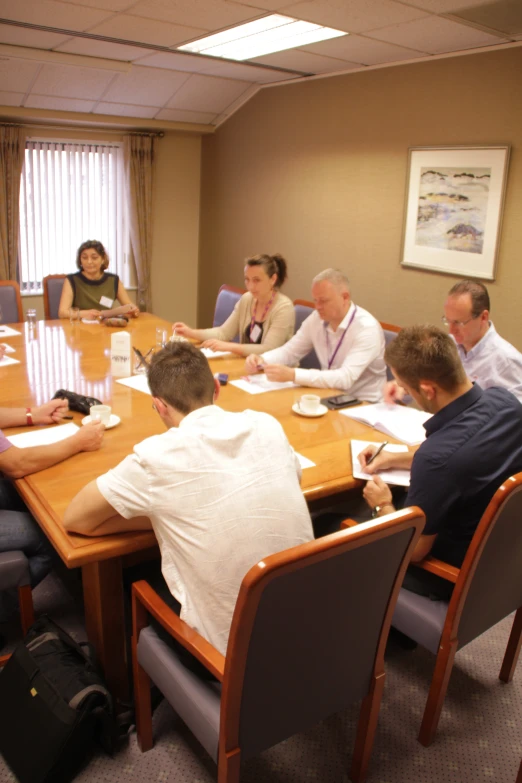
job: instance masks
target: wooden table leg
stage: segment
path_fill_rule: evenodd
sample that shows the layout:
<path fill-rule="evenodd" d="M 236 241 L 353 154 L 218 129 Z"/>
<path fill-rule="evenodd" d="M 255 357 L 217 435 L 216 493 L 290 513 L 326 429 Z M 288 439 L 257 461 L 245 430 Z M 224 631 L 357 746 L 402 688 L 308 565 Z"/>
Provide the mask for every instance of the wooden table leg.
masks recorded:
<path fill-rule="evenodd" d="M 125 620 L 122 564 L 121 557 L 97 562 L 82 566 L 85 621 L 88 639 L 94 646 L 109 689 L 115 699 L 126 701 L 129 697 L 129 683 L 125 637 Z"/>

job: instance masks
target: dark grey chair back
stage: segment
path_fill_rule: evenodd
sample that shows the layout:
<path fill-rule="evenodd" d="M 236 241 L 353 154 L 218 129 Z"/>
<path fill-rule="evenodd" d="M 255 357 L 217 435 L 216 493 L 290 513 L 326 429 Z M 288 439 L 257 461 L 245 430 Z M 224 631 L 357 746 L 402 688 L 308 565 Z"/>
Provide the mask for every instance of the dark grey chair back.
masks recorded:
<path fill-rule="evenodd" d="M 476 568 L 463 607 L 457 634 L 460 648 L 474 639 L 508 615 L 522 606 L 522 570 L 521 563 L 522 541 L 522 485 L 512 490 L 495 514 L 488 526 L 490 531 L 484 543 L 482 554 L 478 553 Z M 472 543 L 466 559 L 461 570 L 465 567 L 467 558 L 473 558 Z M 506 486 L 515 479 L 507 479 Z M 522 474 L 518 474 L 516 479 L 522 479 Z M 485 521 L 487 510 L 480 525 Z"/>
<path fill-rule="evenodd" d="M 221 326 L 226 321 L 233 311 L 235 306 L 241 297 L 245 292 L 240 289 L 229 286 L 225 284 L 221 286 L 217 296 L 213 323 L 213 327 Z"/>
<path fill-rule="evenodd" d="M 239 743 L 243 760 L 314 724 L 366 695 L 374 670 L 380 636 L 395 581 L 406 551 L 414 534 L 414 527 L 379 532 L 378 528 L 355 547 L 346 548 L 346 532 L 338 533 L 320 540 L 338 538 L 339 545 L 330 549 L 323 557 L 299 557 L 287 569 L 268 576 L 260 592 L 245 657 L 240 654 L 225 665 L 234 667 L 241 658 L 245 663 L 243 682 L 239 684 L 236 678 L 235 696 L 227 690 L 227 668 L 225 672 L 222 699 L 230 710 L 235 697 L 239 700 Z M 229 649 L 237 649 L 239 633 L 248 639 L 249 620 L 241 615 L 241 592 L 231 628 Z"/>
<path fill-rule="evenodd" d="M 19 286 L 17 281 L 0 281 L 0 302 L 1 314 L 0 323 L 15 323 L 23 321 L 23 317 Z"/>
<path fill-rule="evenodd" d="M 299 330 L 303 322 L 313 313 L 315 309 L 312 303 L 306 304 L 301 300 L 294 300 L 295 320 L 295 333 Z M 319 360 L 314 349 L 312 349 L 307 355 L 300 360 L 299 366 L 304 369 L 321 369 Z"/>
<path fill-rule="evenodd" d="M 64 282 L 66 275 L 50 275 L 43 278 L 44 300 L 45 319 L 58 319 L 59 317 L 58 310 Z"/>

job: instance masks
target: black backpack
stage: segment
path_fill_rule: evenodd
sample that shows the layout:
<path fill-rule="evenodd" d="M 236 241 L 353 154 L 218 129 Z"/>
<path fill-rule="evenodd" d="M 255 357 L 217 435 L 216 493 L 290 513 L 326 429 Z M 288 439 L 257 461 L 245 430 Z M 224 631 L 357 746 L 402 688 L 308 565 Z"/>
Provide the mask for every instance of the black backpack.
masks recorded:
<path fill-rule="evenodd" d="M 114 719 L 112 699 L 95 664 L 86 650 L 90 645 L 80 645 L 49 618 L 44 615 L 33 624 L 23 642 L 18 645 L 0 674 L 0 751 L 20 783 L 67 783 L 79 771 L 96 739 L 109 754 L 114 750 L 117 735 Z"/>

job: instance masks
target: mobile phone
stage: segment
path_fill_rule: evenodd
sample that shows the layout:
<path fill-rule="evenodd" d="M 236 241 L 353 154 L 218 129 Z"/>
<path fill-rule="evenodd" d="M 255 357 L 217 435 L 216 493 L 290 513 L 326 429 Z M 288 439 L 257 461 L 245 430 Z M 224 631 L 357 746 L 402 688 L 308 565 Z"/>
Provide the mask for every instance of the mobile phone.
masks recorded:
<path fill-rule="evenodd" d="M 323 399 L 321 402 L 329 408 L 329 409 L 334 410 L 360 404 L 359 400 L 353 398 L 349 395 L 345 394 L 342 394 Z"/>
<path fill-rule="evenodd" d="M 217 378 L 221 386 L 227 385 L 229 375 L 225 373 L 217 373 Z"/>

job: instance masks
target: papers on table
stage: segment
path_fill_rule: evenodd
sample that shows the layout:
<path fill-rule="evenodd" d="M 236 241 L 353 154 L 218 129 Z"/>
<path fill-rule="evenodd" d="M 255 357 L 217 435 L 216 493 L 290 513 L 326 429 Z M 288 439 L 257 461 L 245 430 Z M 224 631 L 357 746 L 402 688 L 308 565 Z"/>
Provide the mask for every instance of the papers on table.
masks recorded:
<path fill-rule="evenodd" d="M 381 444 L 372 442 L 351 439 L 352 474 L 354 478 L 368 480 L 372 478 L 372 474 L 367 473 L 362 470 L 357 456 L 369 445 L 379 446 Z M 402 486 L 409 486 L 410 482 L 410 471 L 406 469 L 391 469 L 378 471 L 378 475 L 385 483 Z M 407 446 L 399 444 L 388 444 L 383 451 L 388 452 L 408 452 Z"/>
<path fill-rule="evenodd" d="M 287 388 L 299 386 L 297 383 L 291 382 L 270 382 L 264 374 L 260 374 L 258 375 L 246 376 L 239 380 L 231 381 L 230 383 L 240 389 L 250 394 L 256 394 Z"/>
<path fill-rule="evenodd" d="M 148 383 L 147 376 L 143 374 L 144 375 L 136 375 L 126 378 L 118 379 L 117 382 L 136 390 L 147 394 L 152 395 Z"/>
<path fill-rule="evenodd" d="M 0 339 L 4 337 L 9 336 L 19 335 L 22 333 L 8 326 L 3 325 L 1 326 L 0 327 Z"/>
<path fill-rule="evenodd" d="M 7 356 L 4 356 L 0 361 L 0 367 L 3 366 L 15 364 L 21 363 L 17 360 Z"/>
<path fill-rule="evenodd" d="M 98 324 L 101 322 L 97 319 L 92 319 L 82 318 L 81 321 L 85 324 Z"/>
<path fill-rule="evenodd" d="M 301 467 L 301 469 L 304 469 L 317 466 L 315 465 L 317 464 L 313 462 L 299 453 L 295 452 L 297 458 Z"/>
<path fill-rule="evenodd" d="M 78 431 L 79 427 L 73 423 L 69 423 L 64 425 L 53 426 L 40 430 L 33 430 L 20 434 L 6 437 L 12 444 L 19 448 L 25 448 L 35 446 L 49 445 L 65 439 L 73 435 Z"/>
<path fill-rule="evenodd" d="M 218 358 L 223 356 L 230 355 L 230 352 L 222 351 L 214 351 L 209 348 L 200 348 L 201 351 L 207 359 L 211 359 Z"/>
<path fill-rule="evenodd" d="M 5 348 L 5 353 L 14 353 L 15 351 L 15 349 L 13 347 L 6 343 L 0 343 L 1 346 L 2 344 Z"/>
<path fill-rule="evenodd" d="M 343 415 L 370 425 L 378 430 L 410 445 L 422 442 L 425 438 L 424 422 L 431 417 L 431 414 L 411 408 L 393 404 L 377 403 L 338 411 Z"/>

